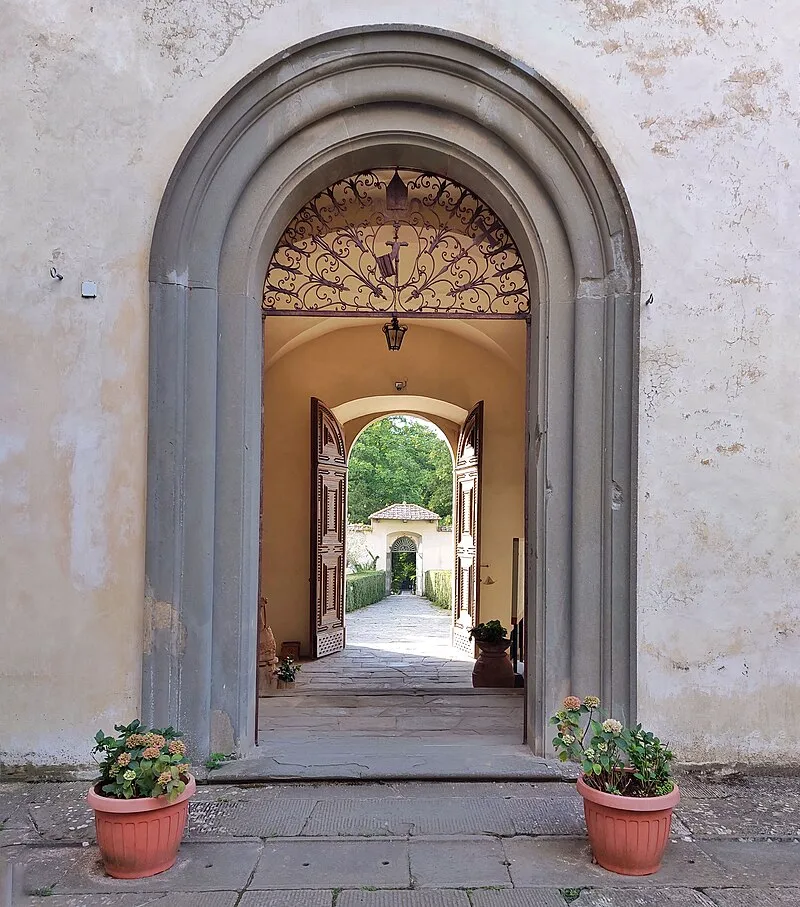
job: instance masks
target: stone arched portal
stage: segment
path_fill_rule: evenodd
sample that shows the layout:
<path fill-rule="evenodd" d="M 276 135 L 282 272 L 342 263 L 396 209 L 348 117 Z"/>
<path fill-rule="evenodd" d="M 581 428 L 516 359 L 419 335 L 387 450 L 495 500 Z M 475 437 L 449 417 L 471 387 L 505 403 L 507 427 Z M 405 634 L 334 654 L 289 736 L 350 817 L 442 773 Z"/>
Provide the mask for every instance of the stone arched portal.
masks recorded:
<path fill-rule="evenodd" d="M 146 571 L 148 584 L 143 689 L 143 717 L 158 725 L 173 723 L 189 733 L 198 752 L 249 748 L 255 737 L 262 349 L 261 296 L 268 261 L 285 226 L 307 200 L 338 179 L 366 168 L 404 166 L 447 175 L 476 192 L 497 213 L 516 241 L 530 279 L 532 302 L 527 522 L 529 687 L 527 725 L 531 747 L 547 751 L 546 717 L 564 694 L 598 692 L 617 715 L 635 716 L 634 582 L 636 326 L 638 256 L 631 214 L 618 179 L 590 130 L 559 94 L 534 72 L 483 45 L 460 36 L 393 26 L 324 36 L 280 54 L 240 82 L 213 110 L 186 147 L 166 189 L 154 234 L 151 259 L 150 381 Z"/>

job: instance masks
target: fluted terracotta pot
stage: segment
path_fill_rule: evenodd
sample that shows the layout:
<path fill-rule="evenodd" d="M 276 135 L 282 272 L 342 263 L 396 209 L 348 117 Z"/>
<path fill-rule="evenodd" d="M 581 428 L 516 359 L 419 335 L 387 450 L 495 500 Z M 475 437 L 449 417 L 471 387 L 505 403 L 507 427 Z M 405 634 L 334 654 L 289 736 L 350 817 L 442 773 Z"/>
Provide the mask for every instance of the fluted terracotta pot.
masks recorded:
<path fill-rule="evenodd" d="M 513 666 L 507 652 L 511 644 L 511 639 L 505 639 L 498 642 L 486 642 L 475 640 L 479 649 L 479 654 L 474 666 L 472 674 L 472 684 L 474 688 L 513 688 L 515 684 L 515 676 Z"/>
<path fill-rule="evenodd" d="M 184 792 L 170 804 L 165 796 L 125 800 L 103 796 L 97 789 L 99 784 L 88 792 L 87 801 L 95 813 L 96 837 L 106 873 L 114 878 L 131 879 L 148 877 L 167 870 L 175 863 L 186 823 L 189 799 L 196 791 L 196 780 L 190 775 Z"/>
<path fill-rule="evenodd" d="M 653 874 L 659 870 L 669 836 L 673 809 L 681 799 L 677 785 L 667 795 L 645 798 L 629 797 L 606 793 L 589 787 L 580 776 L 576 786 L 583 799 L 588 836 L 593 855 L 597 863 L 606 869 L 623 875 L 638 876 Z"/>

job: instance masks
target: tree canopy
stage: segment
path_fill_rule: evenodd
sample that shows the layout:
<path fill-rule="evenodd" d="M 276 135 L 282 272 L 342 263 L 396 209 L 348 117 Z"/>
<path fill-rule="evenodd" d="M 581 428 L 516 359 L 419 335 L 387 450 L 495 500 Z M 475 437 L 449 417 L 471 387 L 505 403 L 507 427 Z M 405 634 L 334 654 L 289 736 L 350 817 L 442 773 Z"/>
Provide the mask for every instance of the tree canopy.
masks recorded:
<path fill-rule="evenodd" d="M 367 523 L 371 514 L 391 504 L 404 502 L 423 506 L 437 513 L 445 520 L 452 520 L 452 457 L 447 443 L 433 427 L 419 420 L 403 416 L 389 416 L 369 425 L 357 439 L 350 454 L 348 489 L 348 518 L 350 523 Z"/>

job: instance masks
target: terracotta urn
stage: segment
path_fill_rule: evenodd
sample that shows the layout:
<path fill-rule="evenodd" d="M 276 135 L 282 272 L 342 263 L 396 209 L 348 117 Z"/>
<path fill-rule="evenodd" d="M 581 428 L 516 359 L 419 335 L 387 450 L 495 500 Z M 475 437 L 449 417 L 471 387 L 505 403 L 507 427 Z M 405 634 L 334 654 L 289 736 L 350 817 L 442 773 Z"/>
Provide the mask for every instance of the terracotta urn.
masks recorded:
<path fill-rule="evenodd" d="M 165 796 L 144 798 L 120 799 L 103 796 L 98 790 L 99 784 L 88 791 L 87 800 L 95 815 L 96 836 L 105 871 L 109 876 L 122 879 L 142 878 L 158 874 L 170 868 L 175 863 L 186 824 L 189 798 L 196 792 L 196 780 L 190 775 L 184 791 L 171 804 Z"/>
<path fill-rule="evenodd" d="M 513 666 L 507 652 L 511 644 L 511 639 L 504 639 L 497 642 L 476 641 L 479 650 L 479 654 L 474 666 L 472 674 L 472 684 L 474 688 L 513 688 L 515 684 L 515 676 Z"/>
<path fill-rule="evenodd" d="M 584 801 L 584 810 L 589 840 L 595 861 L 605 869 L 624 875 L 637 876 L 653 874 L 659 870 L 669 836 L 673 809 L 681 799 L 677 784 L 669 794 L 646 798 L 622 796 L 603 792 L 589 787 L 580 776 L 576 786 Z"/>

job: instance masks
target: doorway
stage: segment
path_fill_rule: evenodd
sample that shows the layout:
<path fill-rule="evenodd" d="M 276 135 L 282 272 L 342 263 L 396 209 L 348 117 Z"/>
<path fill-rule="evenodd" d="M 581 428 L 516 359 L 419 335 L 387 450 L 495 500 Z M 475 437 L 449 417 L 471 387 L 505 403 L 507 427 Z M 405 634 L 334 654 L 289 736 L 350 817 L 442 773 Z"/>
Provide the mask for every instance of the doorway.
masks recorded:
<path fill-rule="evenodd" d="M 395 594 L 419 594 L 417 570 L 417 553 L 416 546 L 412 539 L 407 536 L 401 536 L 392 544 L 391 553 L 391 592 Z"/>
<path fill-rule="evenodd" d="M 639 264 L 633 219 L 620 180 L 592 130 L 559 94 L 535 73 L 462 35 L 389 28 L 322 36 L 269 61 L 231 90 L 190 140 L 169 181 L 154 232 L 151 259 L 150 389 L 145 624 L 142 706 L 146 722 L 185 728 L 197 752 L 247 750 L 255 738 L 255 665 L 259 527 L 262 279 L 284 226 L 306 199 L 357 169 L 398 162 L 442 173 L 475 190 L 499 215 L 519 245 L 533 287 L 526 457 L 532 484 L 526 505 L 528 586 L 533 605 L 527 625 L 529 658 L 537 666 L 527 716 L 530 745 L 539 754 L 547 750 L 547 720 L 565 689 L 596 690 L 614 712 L 635 719 L 635 566 L 636 460 L 633 406 L 636 391 Z M 297 102 L 322 90 L 328 106 Z M 494 110 L 490 131 L 484 110 Z M 330 127 L 346 118 L 346 131 Z"/>

